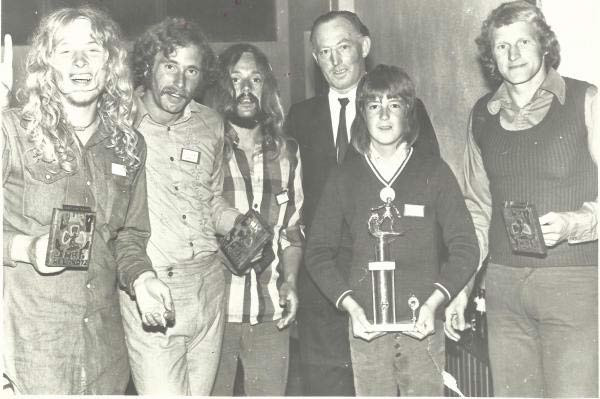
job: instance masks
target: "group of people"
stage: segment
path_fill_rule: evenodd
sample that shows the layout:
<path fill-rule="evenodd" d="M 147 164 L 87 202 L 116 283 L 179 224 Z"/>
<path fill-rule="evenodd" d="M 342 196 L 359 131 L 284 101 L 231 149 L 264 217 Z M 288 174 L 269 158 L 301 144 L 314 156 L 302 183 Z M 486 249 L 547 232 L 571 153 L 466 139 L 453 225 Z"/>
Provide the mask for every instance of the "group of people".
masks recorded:
<path fill-rule="evenodd" d="M 18 90 L 19 108 L 6 109 L 2 115 L 3 247 L 3 356 L 5 389 L 24 394 L 124 394 L 131 373 L 138 394 L 233 395 L 239 361 L 243 367 L 244 392 L 249 395 L 284 396 L 290 355 L 290 324 L 297 323 L 303 395 L 443 396 L 444 336 L 457 340 L 466 326 L 464 314 L 476 271 L 487 261 L 486 279 L 489 349 L 496 396 L 598 396 L 597 233 L 598 100 L 596 86 L 559 75 L 559 43 L 540 10 L 524 0 L 501 4 L 484 22 L 477 43 L 485 70 L 498 86 L 476 103 L 470 117 L 461 184 L 441 157 L 432 123 L 410 77 L 399 66 L 379 65 L 367 72 L 366 59 L 372 46 L 369 30 L 352 11 L 331 11 L 315 19 L 310 35 L 313 56 L 329 86 L 329 92 L 293 105 L 285 116 L 271 64 L 261 49 L 249 44 L 233 44 L 216 57 L 197 23 L 173 16 L 145 30 L 128 54 L 118 26 L 106 13 L 89 7 L 59 9 L 43 18 L 31 41 L 23 87 Z M 45 266 L 52 211 L 65 205 L 88 207 L 96 214 L 89 268 L 77 269 Z M 375 327 L 369 263 L 376 260 L 376 240 L 369 228 L 369 216 L 399 236 L 387 244 L 385 260 L 395 261 L 394 285 L 397 318 L 414 320 L 414 334 L 389 333 Z M 273 237 L 243 276 L 227 270 L 217 242 L 252 208 L 273 230 Z M 548 255 L 537 257 L 512 252 L 501 215 L 506 200 L 525 201 L 536 205 Z M 12 88 L 12 47 L 7 36 L 0 76 L 0 105 L 7 106 Z"/>

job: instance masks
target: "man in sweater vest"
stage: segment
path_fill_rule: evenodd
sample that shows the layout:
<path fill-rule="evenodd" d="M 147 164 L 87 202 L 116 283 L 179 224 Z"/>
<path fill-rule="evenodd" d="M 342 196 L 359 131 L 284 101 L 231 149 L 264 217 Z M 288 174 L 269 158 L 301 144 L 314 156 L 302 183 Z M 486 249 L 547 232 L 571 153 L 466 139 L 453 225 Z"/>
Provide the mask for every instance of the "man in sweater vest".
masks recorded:
<path fill-rule="evenodd" d="M 496 91 L 481 98 L 473 108 L 465 158 L 465 197 L 476 227 L 483 258 L 489 255 L 486 279 L 489 349 L 495 396 L 552 397 L 567 396 L 594 397 L 598 396 L 597 231 L 597 175 L 598 133 L 597 88 L 585 82 L 562 77 L 556 71 L 560 60 L 558 40 L 538 8 L 524 1 L 501 4 L 483 23 L 481 34 L 477 40 L 481 60 L 490 77 L 501 83 Z M 532 256 L 512 252 L 502 215 L 503 201 L 522 201 L 535 205 L 547 251 L 546 256 Z M 457 338 L 456 331 L 465 328 L 461 317 L 468 289 L 451 304 L 446 330 L 450 337 Z"/>

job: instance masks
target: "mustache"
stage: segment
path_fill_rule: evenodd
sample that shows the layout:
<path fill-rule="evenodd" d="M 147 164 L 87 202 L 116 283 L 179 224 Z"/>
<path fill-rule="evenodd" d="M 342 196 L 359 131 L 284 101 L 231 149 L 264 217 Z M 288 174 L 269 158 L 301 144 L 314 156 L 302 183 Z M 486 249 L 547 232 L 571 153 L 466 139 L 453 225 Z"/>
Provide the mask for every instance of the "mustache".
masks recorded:
<path fill-rule="evenodd" d="M 177 95 L 182 97 L 187 98 L 189 97 L 188 93 L 175 87 L 167 86 L 169 87 L 164 87 L 161 91 L 161 95 Z"/>
<path fill-rule="evenodd" d="M 238 104 L 245 100 L 249 99 L 254 103 L 257 105 L 259 104 L 259 100 L 256 96 L 251 93 L 241 93 L 236 99 L 236 103 Z"/>

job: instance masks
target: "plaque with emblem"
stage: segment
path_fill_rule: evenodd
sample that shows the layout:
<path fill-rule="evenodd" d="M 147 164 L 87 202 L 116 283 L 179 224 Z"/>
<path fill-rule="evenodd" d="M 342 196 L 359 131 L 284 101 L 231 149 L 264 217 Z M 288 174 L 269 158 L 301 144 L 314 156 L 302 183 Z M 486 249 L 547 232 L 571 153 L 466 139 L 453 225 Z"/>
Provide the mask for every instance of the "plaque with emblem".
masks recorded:
<path fill-rule="evenodd" d="M 89 207 L 79 206 L 63 205 L 63 208 L 54 208 L 50 228 L 47 252 L 46 253 L 46 265 L 49 267 L 62 267 L 82 269 L 88 268 L 91 257 L 93 237 L 94 237 L 95 214 Z"/>
<path fill-rule="evenodd" d="M 512 251 L 516 253 L 533 256 L 543 257 L 547 255 L 547 250 L 535 206 L 528 202 L 505 201 L 502 210 L 505 225 Z"/>
<path fill-rule="evenodd" d="M 224 236 L 219 241 L 220 247 L 228 262 L 224 262 L 228 269 L 235 275 L 242 275 L 248 271 L 256 260 L 261 256 L 264 246 L 272 242 L 273 234 L 271 227 L 264 220 L 258 212 L 251 209 L 237 220 L 233 228 Z"/>

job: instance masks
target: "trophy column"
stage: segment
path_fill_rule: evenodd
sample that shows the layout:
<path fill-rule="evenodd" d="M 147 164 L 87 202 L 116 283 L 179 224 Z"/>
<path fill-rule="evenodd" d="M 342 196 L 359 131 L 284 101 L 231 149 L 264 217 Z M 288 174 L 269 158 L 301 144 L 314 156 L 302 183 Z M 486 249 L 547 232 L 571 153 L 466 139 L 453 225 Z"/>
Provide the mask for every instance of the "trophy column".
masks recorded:
<path fill-rule="evenodd" d="M 370 272 L 372 284 L 373 322 L 376 331 L 411 331 L 414 327 L 414 322 L 408 322 L 398 323 L 396 316 L 395 277 L 395 261 L 389 259 L 389 242 L 404 233 L 394 230 L 400 219 L 399 212 L 388 198 L 385 204 L 377 208 L 371 209 L 371 215 L 368 222 L 369 231 L 376 239 L 376 260 L 369 263 L 368 267 Z"/>

